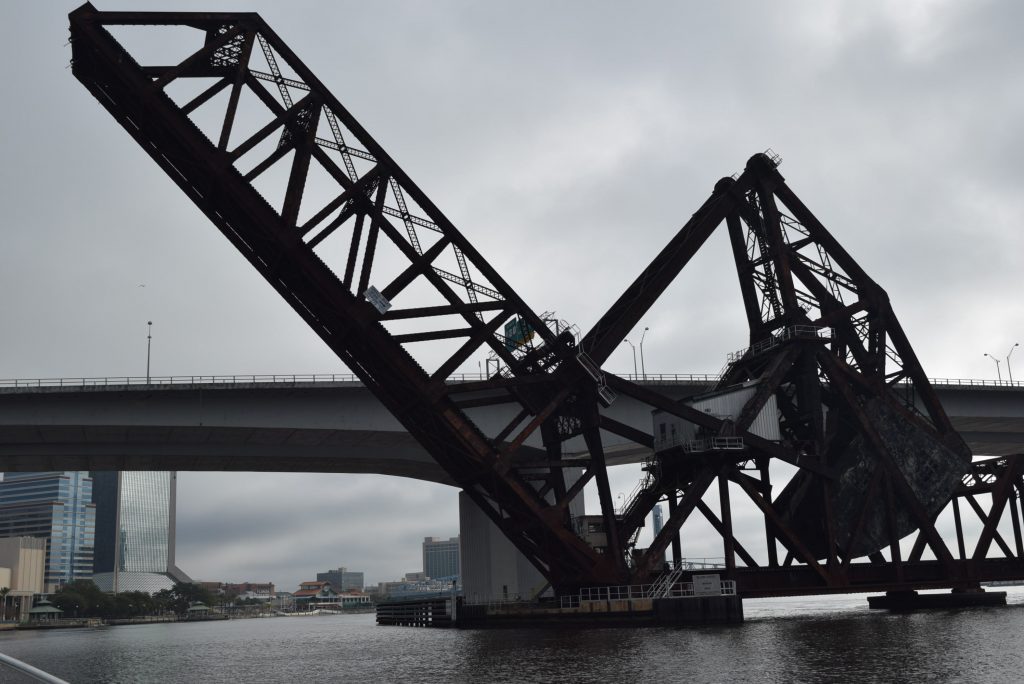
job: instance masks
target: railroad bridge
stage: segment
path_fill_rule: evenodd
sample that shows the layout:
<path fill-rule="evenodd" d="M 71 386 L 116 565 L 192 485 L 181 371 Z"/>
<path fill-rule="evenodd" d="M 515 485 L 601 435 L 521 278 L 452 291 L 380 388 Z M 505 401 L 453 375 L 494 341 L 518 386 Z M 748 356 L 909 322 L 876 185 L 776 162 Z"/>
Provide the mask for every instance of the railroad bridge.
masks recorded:
<path fill-rule="evenodd" d="M 935 588 L 974 589 L 983 580 L 1024 577 L 1018 500 L 1024 459 L 1008 456 L 977 462 L 919 361 L 888 296 L 788 185 L 771 150 L 751 156 L 742 172 L 722 179 L 664 248 L 584 335 L 529 306 L 280 37 L 257 14 L 100 12 L 88 3 L 71 13 L 72 73 L 354 374 L 419 446 L 563 596 L 589 587 L 648 584 L 659 575 L 669 546 L 677 560 L 686 523 L 702 515 L 722 538 L 726 574 L 742 595 Z M 690 399 L 603 369 L 605 362 L 715 231 L 727 232 L 749 332 L 748 347 L 734 355 L 709 391 Z M 127 30 L 169 26 L 192 33 L 175 61 L 154 63 L 118 41 Z M 609 485 L 608 466 L 620 445 L 644 456 L 644 477 L 624 506 L 616 507 Z M 570 511 L 588 483 L 596 485 L 605 537 L 599 548 L 581 537 Z M 739 539 L 732 520 L 732 496 L 742 497 L 764 519 L 762 532 Z M 657 503 L 668 503 L 669 516 L 647 549 L 636 547 L 637 531 Z M 496 370 L 483 380 L 457 381 L 458 369 L 484 354 L 496 360 Z M 660 418 L 659 429 L 625 422 L 612 411 L 627 401 Z M 969 546 L 961 530 L 960 501 L 974 509 L 984 526 Z M 948 544 L 935 523 L 952 506 L 958 539 Z M 999 530 L 1003 519 L 1013 526 L 1012 545 Z M 975 432 L 993 432 L 980 421 Z"/>

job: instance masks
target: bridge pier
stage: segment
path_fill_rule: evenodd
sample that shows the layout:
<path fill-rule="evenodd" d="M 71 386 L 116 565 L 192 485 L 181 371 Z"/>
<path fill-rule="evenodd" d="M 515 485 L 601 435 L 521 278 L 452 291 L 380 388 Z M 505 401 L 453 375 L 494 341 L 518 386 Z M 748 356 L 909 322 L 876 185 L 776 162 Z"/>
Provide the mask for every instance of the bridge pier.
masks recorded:
<path fill-rule="evenodd" d="M 986 591 L 980 587 L 968 589 L 954 589 L 948 593 L 935 593 L 921 594 L 916 591 L 890 591 L 884 595 L 868 596 L 869 608 L 896 611 L 909 611 L 927 609 L 944 609 L 969 607 L 1006 605 L 1006 591 Z"/>

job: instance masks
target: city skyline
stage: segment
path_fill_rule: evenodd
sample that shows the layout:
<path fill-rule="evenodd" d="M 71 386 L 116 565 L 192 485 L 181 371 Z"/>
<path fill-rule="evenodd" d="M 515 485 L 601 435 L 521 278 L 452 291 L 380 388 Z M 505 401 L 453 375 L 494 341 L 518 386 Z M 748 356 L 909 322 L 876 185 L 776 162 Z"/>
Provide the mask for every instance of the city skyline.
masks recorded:
<path fill-rule="evenodd" d="M 1024 238 L 1018 228 L 1021 83 L 1020 8 L 1010 4 L 864 3 L 754 6 L 739 14 L 726 6 L 658 8 L 656 20 L 612 3 L 596 3 L 583 12 L 574 5 L 522 10 L 454 2 L 425 6 L 289 5 L 229 0 L 218 9 L 258 10 L 490 261 L 536 311 L 552 310 L 586 330 L 701 203 L 718 179 L 740 169 L 751 154 L 770 146 L 783 156 L 782 174 L 860 264 L 886 290 L 925 369 L 932 377 L 997 377 L 995 364 L 1024 334 L 1018 282 Z M 26 101 L 4 112 L 4 156 L 21 162 L 5 167 L 6 247 L 0 258 L 0 313 L 6 323 L 0 377 L 145 376 L 150 322 L 154 375 L 348 372 L 70 75 L 65 5 L 12 4 L 3 29 L 12 89 Z M 458 534 L 457 490 L 440 485 L 367 475 L 180 473 L 179 560 L 194 578 L 266 581 L 289 587 L 339 563 L 362 567 L 370 581 L 416 569 L 422 537 Z M 728 353 L 746 345 L 742 308 L 725 237 L 719 233 L 644 321 L 643 363 L 648 372 L 718 372 Z M 612 372 L 633 372 L 633 352 L 624 344 L 606 364 Z M 635 472 L 614 479 L 613 493 L 631 491 Z M 206 2 L 183 2 L 176 9 L 209 10 Z M 139 2 L 134 9 L 165 9 L 160 2 Z M 338 42 L 338 25 L 358 26 Z M 463 370 L 475 372 L 482 359 L 471 359 Z"/>

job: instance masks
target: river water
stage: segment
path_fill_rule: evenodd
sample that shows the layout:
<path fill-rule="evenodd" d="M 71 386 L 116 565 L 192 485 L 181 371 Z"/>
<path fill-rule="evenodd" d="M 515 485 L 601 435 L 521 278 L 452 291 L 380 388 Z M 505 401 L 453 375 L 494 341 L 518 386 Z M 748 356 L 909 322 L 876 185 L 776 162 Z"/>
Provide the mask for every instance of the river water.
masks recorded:
<path fill-rule="evenodd" d="M 868 610 L 864 595 L 745 601 L 746 622 L 742 625 L 700 628 L 502 629 L 469 631 L 376 626 L 371 614 L 158 624 L 102 628 L 0 633 L 0 651 L 76 683 L 307 682 L 642 682 L 1024 682 L 1024 587 L 1009 587 L 1008 607 L 947 610 L 900 614 Z M 0 669 L 0 682 L 27 682 Z"/>

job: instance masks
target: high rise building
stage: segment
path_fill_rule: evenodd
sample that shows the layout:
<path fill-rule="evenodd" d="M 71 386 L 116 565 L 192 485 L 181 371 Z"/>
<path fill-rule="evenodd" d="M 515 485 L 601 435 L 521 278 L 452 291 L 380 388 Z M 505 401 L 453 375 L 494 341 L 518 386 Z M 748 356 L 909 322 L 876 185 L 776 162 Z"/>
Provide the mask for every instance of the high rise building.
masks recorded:
<path fill-rule="evenodd" d="M 428 578 L 435 579 L 458 577 L 461 571 L 459 537 L 450 538 L 446 540 L 433 537 L 425 537 L 423 544 L 423 569 Z"/>
<path fill-rule="evenodd" d="M 96 505 L 96 537 L 94 582 L 105 591 L 142 591 L 150 593 L 171 588 L 176 581 L 192 581 L 174 564 L 175 538 L 176 473 L 172 471 L 94 471 L 93 476 L 93 499 Z"/>
<path fill-rule="evenodd" d="M 316 580 L 323 582 L 329 582 L 332 587 L 338 591 L 343 592 L 355 590 L 358 591 L 363 591 L 364 587 L 364 573 L 349 571 L 344 567 L 339 567 L 338 569 L 317 573 Z"/>
<path fill-rule="evenodd" d="M 0 484 L 0 538 L 33 537 L 46 539 L 45 571 L 43 580 L 44 590 L 48 593 L 74 580 L 91 578 L 93 572 L 93 563 L 96 511 L 92 501 L 92 480 L 85 471 L 52 471 L 48 472 L 7 472 Z"/>
<path fill-rule="evenodd" d="M 654 537 L 657 537 L 663 529 L 664 523 L 662 506 L 659 504 L 654 506 L 652 511 L 653 533 Z M 662 562 L 664 562 L 665 554 L 662 554 Z"/>

